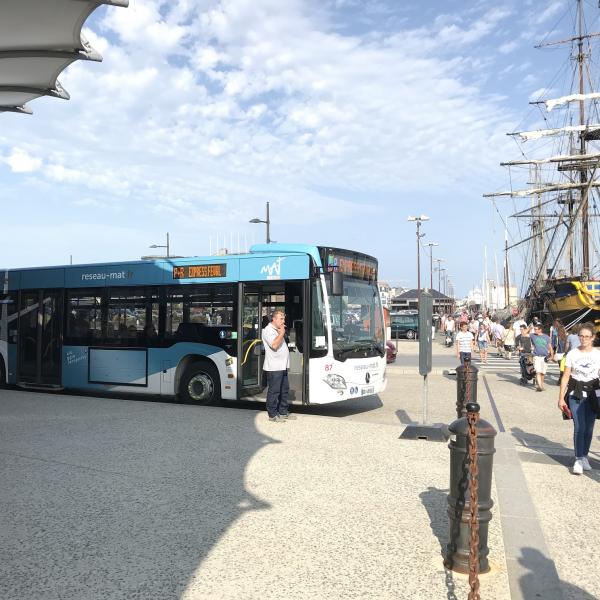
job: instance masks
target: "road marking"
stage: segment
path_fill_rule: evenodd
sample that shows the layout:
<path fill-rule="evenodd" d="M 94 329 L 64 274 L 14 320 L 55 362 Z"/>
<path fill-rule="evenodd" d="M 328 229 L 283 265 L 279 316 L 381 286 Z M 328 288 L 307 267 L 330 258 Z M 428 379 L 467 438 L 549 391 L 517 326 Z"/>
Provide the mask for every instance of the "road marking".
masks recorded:
<path fill-rule="evenodd" d="M 520 367 L 518 357 L 514 357 L 509 360 L 499 357 L 488 357 L 488 360 L 486 364 L 482 363 L 479 358 L 474 359 L 471 363 L 481 370 L 504 370 L 519 371 Z M 554 372 L 559 370 L 559 366 L 557 363 L 547 362 L 548 372 Z"/>

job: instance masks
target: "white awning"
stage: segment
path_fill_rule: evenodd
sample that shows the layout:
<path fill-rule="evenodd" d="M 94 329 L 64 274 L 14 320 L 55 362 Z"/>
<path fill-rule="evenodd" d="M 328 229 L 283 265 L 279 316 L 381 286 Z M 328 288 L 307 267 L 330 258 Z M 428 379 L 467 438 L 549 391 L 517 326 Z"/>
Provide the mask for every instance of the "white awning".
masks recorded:
<path fill-rule="evenodd" d="M 0 112 L 6 111 L 31 113 L 27 103 L 41 96 L 51 96 L 69 100 L 69 95 L 56 80 L 61 72 L 75 60 L 102 61 L 101 55 L 93 49 L 81 33 L 85 21 L 95 9 L 104 4 L 124 7 L 128 6 L 129 0 L 0 0 Z"/>

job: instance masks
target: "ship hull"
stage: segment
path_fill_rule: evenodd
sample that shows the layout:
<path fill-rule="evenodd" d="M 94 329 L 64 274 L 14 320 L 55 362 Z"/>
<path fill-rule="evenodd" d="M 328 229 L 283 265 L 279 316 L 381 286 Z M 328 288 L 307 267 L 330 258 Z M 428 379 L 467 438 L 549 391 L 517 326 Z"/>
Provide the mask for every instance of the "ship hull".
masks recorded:
<path fill-rule="evenodd" d="M 553 318 L 559 318 L 567 328 L 571 323 L 592 322 L 600 324 L 600 282 L 588 280 L 559 280 L 549 283 L 548 292 L 542 295 L 546 298 L 546 308 Z"/>

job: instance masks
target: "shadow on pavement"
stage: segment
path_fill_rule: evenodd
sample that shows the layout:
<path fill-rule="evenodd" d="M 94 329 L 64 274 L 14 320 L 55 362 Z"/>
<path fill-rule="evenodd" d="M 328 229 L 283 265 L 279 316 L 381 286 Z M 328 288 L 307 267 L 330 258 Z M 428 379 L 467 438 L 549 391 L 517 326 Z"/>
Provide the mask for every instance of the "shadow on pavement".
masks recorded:
<path fill-rule="evenodd" d="M 447 499 L 449 489 L 439 489 L 431 486 L 425 491 L 420 493 L 419 497 L 429 516 L 431 530 L 437 539 L 440 546 L 440 566 L 444 572 L 447 591 L 447 600 L 458 600 L 455 591 L 455 585 L 452 571 L 444 566 L 443 561 L 447 551 L 449 534 L 449 521 L 447 515 L 448 504 Z"/>
<path fill-rule="evenodd" d="M 179 599 L 204 559 L 236 520 L 249 511 L 267 510 L 270 506 L 246 491 L 245 474 L 248 463 L 263 448 L 276 441 L 256 430 L 256 413 L 170 404 L 42 394 L 14 394 L 13 398 L 2 397 L 0 428 L 0 486 L 2 558 L 0 569 L 0 597 L 75 600 L 87 598 Z"/>
<path fill-rule="evenodd" d="M 417 421 L 413 420 L 407 412 L 403 409 L 398 409 L 395 414 L 398 418 L 402 424 L 409 425 L 417 423 Z"/>
<path fill-rule="evenodd" d="M 343 417 L 360 414 L 379 409 L 384 405 L 378 395 L 373 395 L 327 404 L 314 404 L 310 405 L 294 404 L 291 405 L 291 412 L 302 414 L 308 414 L 329 417 Z M 255 411 L 266 411 L 266 407 L 264 402 L 246 400 L 248 401 L 241 400 L 237 401 L 227 401 L 223 406 Z"/>
<path fill-rule="evenodd" d="M 519 583 L 523 598 L 541 598 L 547 600 L 563 600 L 563 598 L 577 598 L 577 600 L 596 600 L 598 599 L 583 589 L 579 587 L 559 579 L 559 590 L 554 586 L 550 589 L 544 587 L 546 579 L 545 574 L 550 572 L 552 576 L 548 577 L 548 581 L 555 581 L 558 577 L 556 570 L 555 564 L 536 549 L 530 547 L 526 547 L 521 550 L 522 556 L 518 558 L 519 564 L 530 572 L 521 577 Z"/>
<path fill-rule="evenodd" d="M 520 461 L 529 462 L 540 462 L 549 463 L 553 462 L 566 467 L 571 467 L 573 463 L 574 457 L 572 448 L 568 448 L 541 435 L 528 432 L 518 427 L 512 427 L 510 431 L 520 445 L 537 451 L 540 454 L 519 453 Z M 589 459 L 591 465 L 596 471 L 588 472 L 585 474 L 595 479 L 600 477 L 600 473 L 596 470 L 600 469 L 600 461 L 592 456 L 595 452 L 591 452 Z M 567 425 L 572 427 L 572 423 Z"/>

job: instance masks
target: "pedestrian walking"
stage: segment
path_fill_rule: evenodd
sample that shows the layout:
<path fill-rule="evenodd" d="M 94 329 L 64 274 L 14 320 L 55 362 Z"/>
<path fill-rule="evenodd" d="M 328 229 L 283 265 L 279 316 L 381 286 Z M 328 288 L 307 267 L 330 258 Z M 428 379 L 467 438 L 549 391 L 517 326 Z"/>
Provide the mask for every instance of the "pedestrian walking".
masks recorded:
<path fill-rule="evenodd" d="M 280 310 L 276 310 L 272 313 L 271 321 L 262 331 L 262 339 L 265 351 L 265 360 L 263 368 L 267 373 L 267 379 L 268 387 L 266 404 L 269 420 L 273 422 L 283 422 L 297 417 L 289 414 L 289 393 L 288 370 L 290 364 L 288 347 L 285 338 L 285 314 Z"/>
<path fill-rule="evenodd" d="M 515 319 L 512 324 L 512 327 L 514 334 L 515 339 L 521 332 L 521 325 L 526 325 L 527 327 L 527 324 L 524 319 L 520 318 Z"/>
<path fill-rule="evenodd" d="M 503 352 L 503 343 L 502 341 L 505 333 L 505 329 L 503 325 L 497 321 L 493 321 L 491 328 L 494 344 L 496 348 L 497 352 L 497 356 L 502 356 Z"/>
<path fill-rule="evenodd" d="M 482 363 L 487 364 L 488 345 L 490 340 L 488 330 L 485 324 L 481 321 L 477 335 L 477 343 L 480 355 L 480 359 Z"/>
<path fill-rule="evenodd" d="M 465 360 L 471 361 L 472 353 L 474 349 L 474 335 L 469 331 L 467 322 L 460 322 L 460 330 L 456 337 L 456 355 L 460 360 L 461 365 L 464 365 Z"/>
<path fill-rule="evenodd" d="M 473 318 L 472 320 L 471 318 L 468 324 L 468 331 L 473 334 L 474 338 L 475 338 L 478 332 L 479 328 L 479 322 L 477 319 Z"/>
<path fill-rule="evenodd" d="M 505 331 L 502 341 L 504 354 L 505 359 L 511 360 L 512 356 L 512 352 L 514 351 L 515 339 L 514 329 L 512 326 L 508 326 Z"/>
<path fill-rule="evenodd" d="M 450 346 L 454 345 L 455 326 L 455 322 L 453 317 L 450 315 L 446 318 L 445 325 L 445 332 L 446 336 L 450 341 Z"/>
<path fill-rule="evenodd" d="M 528 328 L 526 324 L 520 324 L 520 333 L 515 340 L 516 347 L 519 353 L 519 362 L 521 374 L 520 383 L 522 385 L 527 385 L 530 378 L 531 380 L 530 372 L 533 367 L 532 350 L 532 343 Z"/>
<path fill-rule="evenodd" d="M 575 348 L 579 347 L 579 337 L 577 332 L 573 332 L 569 333 L 568 333 L 566 341 L 565 350 L 567 353 L 571 350 Z"/>
<path fill-rule="evenodd" d="M 543 333 L 542 326 L 539 322 L 534 325 L 534 333 L 530 335 L 533 348 L 534 367 L 536 375 L 536 391 L 540 392 L 544 390 L 544 377 L 547 371 L 547 362 L 553 358 L 553 350 L 551 344 L 550 337 Z"/>
<path fill-rule="evenodd" d="M 553 348 L 555 355 L 558 351 L 558 353 L 564 352 L 564 348 L 566 341 L 566 332 L 564 327 L 559 319 L 554 319 L 554 320 L 550 329 L 550 334 L 551 344 Z"/>
<path fill-rule="evenodd" d="M 594 324 L 586 323 L 579 328 L 579 346 L 569 351 L 566 358 L 565 372 L 560 389 L 558 403 L 559 408 L 567 418 L 572 418 L 574 426 L 574 449 L 575 459 L 572 469 L 573 474 L 580 475 L 592 468 L 589 462 L 588 456 L 593 436 L 595 420 L 600 417 L 600 412 L 598 403 L 600 363 L 600 351 L 592 345 L 594 334 Z"/>

